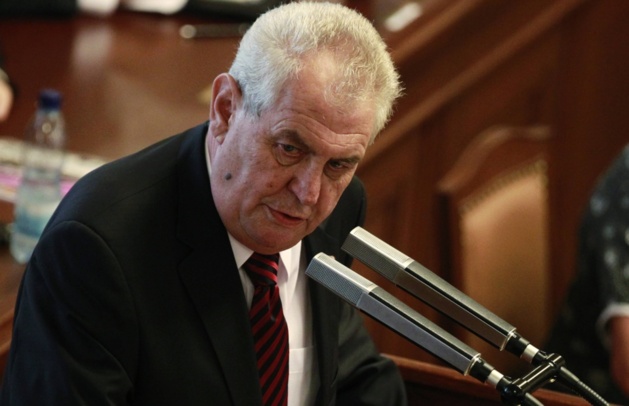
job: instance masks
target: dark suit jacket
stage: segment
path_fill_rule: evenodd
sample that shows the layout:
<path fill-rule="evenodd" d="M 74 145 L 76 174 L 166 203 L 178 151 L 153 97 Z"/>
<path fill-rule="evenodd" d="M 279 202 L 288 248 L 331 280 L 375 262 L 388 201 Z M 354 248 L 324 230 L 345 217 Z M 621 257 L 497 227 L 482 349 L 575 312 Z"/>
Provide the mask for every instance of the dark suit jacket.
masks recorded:
<path fill-rule="evenodd" d="M 12 346 L 1 395 L 2 405 L 255 405 L 261 403 L 246 301 L 225 228 L 213 204 L 204 152 L 205 124 L 165 140 L 138 153 L 105 166 L 84 177 L 70 191 L 49 223 L 27 268 L 18 297 Z M 309 280 L 320 381 L 316 404 L 403 404 L 405 400 L 399 372 L 390 361 L 379 356 L 356 310 L 319 285 Z M 347 189 L 331 217 L 304 241 L 309 259 L 321 250 L 348 264 L 350 258 L 338 249 L 350 230 L 363 221 L 365 205 L 364 190 L 357 179 Z"/>

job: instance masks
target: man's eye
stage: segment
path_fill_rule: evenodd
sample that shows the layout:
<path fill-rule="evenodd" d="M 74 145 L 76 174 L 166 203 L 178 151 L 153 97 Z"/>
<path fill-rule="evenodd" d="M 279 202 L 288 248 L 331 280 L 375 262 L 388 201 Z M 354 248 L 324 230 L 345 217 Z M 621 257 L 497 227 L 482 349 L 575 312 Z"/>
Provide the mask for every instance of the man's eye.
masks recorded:
<path fill-rule="evenodd" d="M 274 153 L 278 162 L 282 165 L 290 165 L 294 164 L 299 161 L 303 154 L 303 151 L 297 147 L 287 144 L 277 143 L 274 149 Z"/>
<path fill-rule="evenodd" d="M 341 160 L 333 160 L 328 162 L 326 171 L 325 171 L 328 176 L 333 179 L 337 179 L 341 177 L 355 169 L 357 163 Z"/>
<path fill-rule="evenodd" d="M 285 153 L 295 155 L 299 153 L 300 152 L 298 148 L 292 145 L 288 144 L 279 144 L 279 146 Z"/>
<path fill-rule="evenodd" d="M 331 168 L 336 170 L 343 169 L 347 167 L 347 165 L 345 162 L 339 161 L 330 161 L 328 164 Z"/>
<path fill-rule="evenodd" d="M 354 165 L 348 162 L 344 161 L 330 161 L 329 163 L 328 161 L 328 166 L 332 169 L 336 171 L 348 169 L 351 169 Z"/>

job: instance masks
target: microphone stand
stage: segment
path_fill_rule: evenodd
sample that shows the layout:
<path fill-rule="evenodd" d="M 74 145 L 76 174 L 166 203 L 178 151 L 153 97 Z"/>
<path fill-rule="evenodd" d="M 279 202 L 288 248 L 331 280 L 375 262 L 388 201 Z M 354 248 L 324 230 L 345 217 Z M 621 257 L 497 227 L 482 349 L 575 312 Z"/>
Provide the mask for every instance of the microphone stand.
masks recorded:
<path fill-rule="evenodd" d="M 514 392 L 516 397 L 519 393 L 524 393 L 531 392 L 551 382 L 558 381 L 567 387 L 593 405 L 602 406 L 607 406 L 610 404 L 584 383 L 576 376 L 565 367 L 565 361 L 561 355 L 557 354 L 547 354 L 540 350 L 536 355 L 533 361 L 535 368 L 525 375 L 512 381 L 510 386 L 503 389 L 507 397 L 515 396 L 510 393 Z"/>
<path fill-rule="evenodd" d="M 360 227 L 356 227 L 349 235 L 341 248 L 399 287 L 456 321 L 464 327 L 500 350 L 504 350 L 513 354 L 535 366 L 529 373 L 513 381 L 504 381 L 496 388 L 500 391 L 503 403 L 514 405 L 521 404 L 524 395 L 550 382 L 557 381 L 568 387 L 593 405 L 608 406 L 606 401 L 568 370 L 562 357 L 556 354 L 545 354 L 517 333 L 515 328 L 411 258 L 392 247 Z"/>

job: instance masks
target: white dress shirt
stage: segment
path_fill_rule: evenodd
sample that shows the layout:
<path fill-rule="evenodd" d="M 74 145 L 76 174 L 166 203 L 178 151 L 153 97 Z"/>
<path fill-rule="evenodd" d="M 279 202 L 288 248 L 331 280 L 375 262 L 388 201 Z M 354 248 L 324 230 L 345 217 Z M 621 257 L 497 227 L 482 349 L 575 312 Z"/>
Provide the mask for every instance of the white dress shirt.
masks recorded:
<path fill-rule="evenodd" d="M 287 323 L 289 334 L 289 368 L 288 391 L 288 406 L 294 406 L 310 405 L 314 403 L 319 381 L 312 331 L 312 318 L 305 269 L 306 259 L 302 249 L 302 242 L 293 247 L 280 253 L 280 258 L 278 274 L 278 284 L 283 312 Z M 242 266 L 254 252 L 235 239 L 232 235 L 228 234 L 232 250 L 239 273 L 248 305 L 251 306 L 254 290 L 254 286 Z M 209 174 L 211 170 L 209 154 L 206 147 L 206 161 Z"/>

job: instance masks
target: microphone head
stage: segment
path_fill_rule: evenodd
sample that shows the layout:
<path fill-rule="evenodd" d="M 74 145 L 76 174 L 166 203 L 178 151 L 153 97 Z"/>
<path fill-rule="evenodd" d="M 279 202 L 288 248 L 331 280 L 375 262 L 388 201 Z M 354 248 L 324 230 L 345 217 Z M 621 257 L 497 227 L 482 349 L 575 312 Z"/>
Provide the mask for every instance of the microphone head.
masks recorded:
<path fill-rule="evenodd" d="M 378 286 L 353 271 L 337 261 L 332 257 L 323 253 L 319 253 L 311 261 L 306 270 L 306 274 L 314 280 L 331 290 L 356 307 L 359 300 L 363 294 L 368 293 Z"/>
<path fill-rule="evenodd" d="M 376 237 L 361 227 L 356 227 L 350 233 L 342 246 L 343 250 L 366 265 L 375 270 L 383 276 L 390 280 L 394 280 L 396 276 L 400 271 L 404 270 L 409 263 L 414 262 L 411 258 Z"/>

